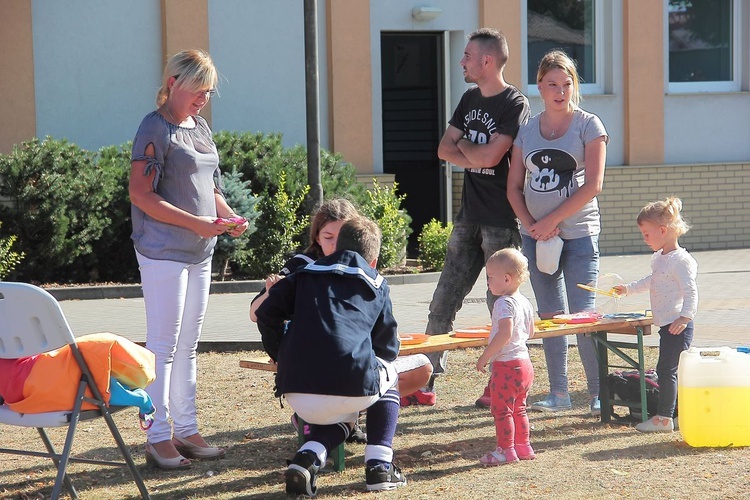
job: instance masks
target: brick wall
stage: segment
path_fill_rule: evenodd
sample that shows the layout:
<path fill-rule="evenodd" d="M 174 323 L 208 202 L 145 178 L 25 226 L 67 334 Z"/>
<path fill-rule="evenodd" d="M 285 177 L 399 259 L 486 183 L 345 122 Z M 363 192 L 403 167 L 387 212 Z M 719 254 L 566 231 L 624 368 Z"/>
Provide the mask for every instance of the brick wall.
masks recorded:
<path fill-rule="evenodd" d="M 392 188 L 395 181 L 395 174 L 374 174 L 357 174 L 356 178 L 358 182 L 364 184 L 370 190 L 374 185 L 374 181 L 377 180 L 378 184 L 382 187 L 387 187 Z"/>
<path fill-rule="evenodd" d="M 673 195 L 680 197 L 683 202 L 683 215 L 692 224 L 692 229 L 679 240 L 689 251 L 741 248 L 750 247 L 750 162 L 739 163 L 641 166 L 613 166 L 606 169 L 603 193 L 598 196 L 602 215 L 602 232 L 600 236 L 600 251 L 605 255 L 636 253 L 649 253 L 635 221 L 638 212 L 646 203 Z M 453 172 L 453 207 L 455 215 L 460 207 L 463 172 Z"/>

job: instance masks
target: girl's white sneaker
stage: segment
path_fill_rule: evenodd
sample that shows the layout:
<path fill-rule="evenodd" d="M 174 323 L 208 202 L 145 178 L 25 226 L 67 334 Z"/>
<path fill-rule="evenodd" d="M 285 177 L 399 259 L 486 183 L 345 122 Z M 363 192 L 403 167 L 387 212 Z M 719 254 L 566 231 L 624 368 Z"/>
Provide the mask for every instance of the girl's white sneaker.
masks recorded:
<path fill-rule="evenodd" d="M 659 416 L 657 415 L 646 421 L 636 425 L 636 430 L 643 432 L 673 432 L 674 428 L 674 424 L 672 418 Z"/>

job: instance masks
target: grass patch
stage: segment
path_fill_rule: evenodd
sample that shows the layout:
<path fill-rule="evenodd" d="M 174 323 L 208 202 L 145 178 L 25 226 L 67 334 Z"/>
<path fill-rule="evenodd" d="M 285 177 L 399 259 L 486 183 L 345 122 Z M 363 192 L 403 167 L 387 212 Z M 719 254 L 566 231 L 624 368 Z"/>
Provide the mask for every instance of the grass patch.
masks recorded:
<path fill-rule="evenodd" d="M 494 447 L 494 426 L 488 410 L 474 407 L 486 377 L 473 369 L 480 350 L 453 351 L 449 358 L 449 373 L 438 380 L 439 401 L 435 407 L 410 407 L 402 410 L 394 446 L 397 461 L 409 483 L 398 491 L 379 494 L 391 498 L 610 498 L 747 498 L 750 493 L 750 448 L 692 448 L 684 444 L 678 431 L 671 434 L 641 434 L 628 425 L 614 424 L 603 425 L 589 415 L 585 380 L 576 348 L 571 348 L 569 361 L 572 410 L 553 415 L 530 412 L 531 440 L 538 456 L 537 460 L 487 469 L 477 463 L 480 456 Z M 287 404 L 283 409 L 272 395 L 273 379 L 269 373 L 239 368 L 238 359 L 263 353 L 247 352 L 199 354 L 199 416 L 202 433 L 211 444 L 227 447 L 226 459 L 216 461 L 195 461 L 192 469 L 168 472 L 147 468 L 143 455 L 145 435 L 139 428 L 135 410 L 114 416 L 154 498 L 185 499 L 286 498 L 282 482 L 286 462 L 296 451 L 296 438 L 289 421 L 292 410 Z M 49 498 L 56 473 L 49 463 L 32 457 L 0 456 L 0 499 Z M 72 463 L 68 469 L 82 499 L 133 498 L 138 494 L 127 470 Z M 344 498 L 364 496 L 363 445 L 347 445 L 345 472 L 321 474 L 318 481 L 320 498 Z M 102 422 L 81 422 L 73 452 L 80 456 L 117 459 L 117 452 Z M 0 427 L 0 446 L 42 449 L 35 430 Z M 529 399 L 534 401 L 546 395 L 548 384 L 542 349 L 534 345 L 530 350 L 537 377 Z M 658 349 L 646 348 L 647 367 L 655 367 Z M 56 445 L 62 442 L 63 434 L 56 428 L 51 433 Z"/>

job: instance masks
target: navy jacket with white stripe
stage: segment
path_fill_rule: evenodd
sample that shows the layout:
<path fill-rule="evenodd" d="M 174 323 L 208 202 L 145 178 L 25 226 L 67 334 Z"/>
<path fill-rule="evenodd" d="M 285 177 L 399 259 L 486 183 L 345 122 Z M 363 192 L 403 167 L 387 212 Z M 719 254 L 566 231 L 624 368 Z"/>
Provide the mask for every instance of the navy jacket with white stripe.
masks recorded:
<path fill-rule="evenodd" d="M 257 311 L 258 324 L 264 347 L 270 357 L 278 362 L 277 385 L 277 396 L 286 393 L 296 393 L 350 396 L 369 396 L 379 393 L 379 366 L 376 356 L 388 361 L 394 360 L 398 354 L 400 345 L 387 282 L 357 252 L 342 250 L 299 269 L 273 286 L 268 293 L 268 297 Z M 287 326 L 285 321 L 293 319 Z"/>

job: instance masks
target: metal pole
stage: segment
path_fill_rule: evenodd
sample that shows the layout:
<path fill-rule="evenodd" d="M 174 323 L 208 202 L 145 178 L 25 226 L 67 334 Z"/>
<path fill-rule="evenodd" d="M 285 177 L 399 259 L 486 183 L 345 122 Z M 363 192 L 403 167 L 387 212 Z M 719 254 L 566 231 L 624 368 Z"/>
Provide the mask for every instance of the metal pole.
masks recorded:
<path fill-rule="evenodd" d="M 323 191 L 321 182 L 320 159 L 319 103 L 318 54 L 317 31 L 317 0 L 304 0 L 304 26 L 305 60 L 306 100 L 307 146 L 308 183 L 310 187 L 308 195 L 308 213 L 312 212 L 314 206 L 323 201 Z"/>

